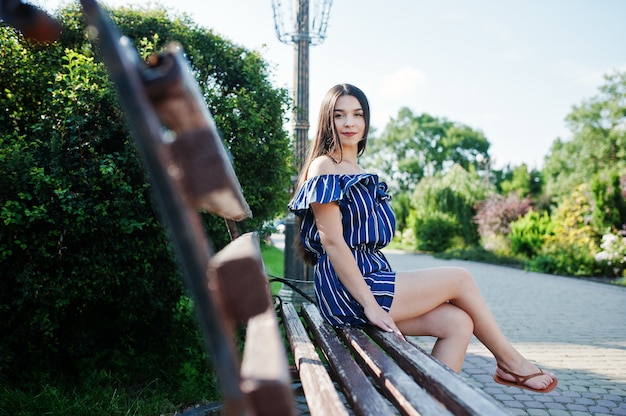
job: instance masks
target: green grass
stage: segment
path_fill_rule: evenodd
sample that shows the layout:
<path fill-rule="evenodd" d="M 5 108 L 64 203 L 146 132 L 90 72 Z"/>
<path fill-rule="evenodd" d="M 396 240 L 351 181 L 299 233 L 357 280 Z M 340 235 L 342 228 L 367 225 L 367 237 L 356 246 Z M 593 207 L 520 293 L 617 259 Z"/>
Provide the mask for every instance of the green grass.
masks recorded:
<path fill-rule="evenodd" d="M 626 277 L 620 277 L 610 283 L 620 286 L 622 286 L 626 287 Z"/>
<path fill-rule="evenodd" d="M 180 381 L 176 386 L 160 377 L 156 377 L 140 382 L 129 383 L 121 380 L 126 375 L 102 370 L 95 370 L 79 383 L 61 374 L 41 374 L 44 380 L 18 383 L 0 382 L 0 415 L 22 416 L 39 415 L 105 416 L 128 415 L 142 416 L 163 415 L 172 415 L 196 403 L 206 404 L 218 400 L 219 396 L 213 375 L 207 371 L 202 375 L 197 369 L 186 374 L 182 368 L 179 374 Z"/>
<path fill-rule="evenodd" d="M 284 273 L 284 252 L 277 248 L 268 244 L 263 246 L 261 250 L 262 257 L 264 262 L 267 274 L 280 277 L 283 277 Z"/>
<path fill-rule="evenodd" d="M 265 266 L 266 272 L 269 276 L 284 277 L 284 252 L 277 248 L 268 244 L 264 244 L 261 249 L 262 258 Z M 274 295 L 282 288 L 282 283 L 275 282 L 271 284 L 271 290 Z"/>

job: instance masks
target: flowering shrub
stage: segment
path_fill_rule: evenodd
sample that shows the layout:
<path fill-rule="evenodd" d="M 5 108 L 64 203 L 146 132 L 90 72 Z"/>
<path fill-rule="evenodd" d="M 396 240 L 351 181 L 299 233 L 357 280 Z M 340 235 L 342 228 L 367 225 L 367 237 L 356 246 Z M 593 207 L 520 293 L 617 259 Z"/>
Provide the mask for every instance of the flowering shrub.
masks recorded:
<path fill-rule="evenodd" d="M 486 238 L 493 234 L 500 235 L 507 235 L 511 232 L 510 224 L 526 214 L 531 209 L 532 205 L 530 198 L 520 198 L 518 193 L 513 193 L 505 197 L 498 195 L 489 196 L 485 201 L 478 202 L 475 207 L 477 212 L 474 217 L 474 221 L 478 226 L 478 232 L 481 238 Z"/>
<path fill-rule="evenodd" d="M 575 276 L 589 276 L 601 274 L 600 266 L 593 257 L 599 250 L 597 242 L 599 236 L 590 224 L 593 212 L 588 184 L 581 184 L 570 194 L 563 197 L 551 216 L 553 226 L 550 227 L 550 233 L 544 236 L 540 251 L 529 262 L 527 267 L 532 271 Z"/>
<path fill-rule="evenodd" d="M 626 230 L 622 230 L 614 234 L 613 233 L 609 233 L 602 236 L 602 242 L 600 246 L 601 250 L 595 256 L 595 260 L 600 263 L 604 263 L 608 266 L 612 267 L 616 275 L 626 277 Z"/>

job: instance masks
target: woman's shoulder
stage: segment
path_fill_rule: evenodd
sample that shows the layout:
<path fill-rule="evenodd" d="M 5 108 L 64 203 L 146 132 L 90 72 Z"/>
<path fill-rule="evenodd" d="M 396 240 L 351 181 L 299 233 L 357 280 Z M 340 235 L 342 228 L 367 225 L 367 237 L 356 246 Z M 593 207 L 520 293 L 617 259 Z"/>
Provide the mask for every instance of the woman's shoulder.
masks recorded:
<path fill-rule="evenodd" d="M 307 171 L 307 178 L 312 178 L 317 176 L 334 175 L 345 175 L 347 176 L 364 175 L 368 173 L 359 165 L 352 164 L 344 161 L 337 162 L 331 157 L 327 155 L 323 155 L 316 158 L 311 162 Z"/>
<path fill-rule="evenodd" d="M 330 175 L 336 175 L 342 173 L 339 168 L 338 164 L 330 157 L 326 155 L 322 155 L 312 160 L 309 166 L 307 173 L 307 178 L 312 178 L 317 176 Z"/>

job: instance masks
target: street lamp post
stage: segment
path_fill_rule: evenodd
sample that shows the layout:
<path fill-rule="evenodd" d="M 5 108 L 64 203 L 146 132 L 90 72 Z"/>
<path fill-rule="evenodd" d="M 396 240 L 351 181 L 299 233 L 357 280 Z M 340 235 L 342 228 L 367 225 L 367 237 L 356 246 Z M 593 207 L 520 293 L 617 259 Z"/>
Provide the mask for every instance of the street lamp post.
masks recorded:
<path fill-rule="evenodd" d="M 295 8 L 286 14 L 280 0 L 272 0 L 275 26 L 277 37 L 281 42 L 294 45 L 294 162 L 299 173 L 305 158 L 308 139 L 309 121 L 309 47 L 324 42 L 326 30 L 332 0 L 324 0 L 315 2 L 312 24 L 310 22 L 309 0 L 294 0 Z M 294 278 L 305 282 L 296 285 L 306 293 L 312 294 L 313 273 L 312 268 L 305 265 L 294 248 L 294 239 L 299 237 L 294 214 L 288 214 L 285 223 L 285 277 Z M 284 15 L 294 16 L 293 30 L 286 30 Z"/>

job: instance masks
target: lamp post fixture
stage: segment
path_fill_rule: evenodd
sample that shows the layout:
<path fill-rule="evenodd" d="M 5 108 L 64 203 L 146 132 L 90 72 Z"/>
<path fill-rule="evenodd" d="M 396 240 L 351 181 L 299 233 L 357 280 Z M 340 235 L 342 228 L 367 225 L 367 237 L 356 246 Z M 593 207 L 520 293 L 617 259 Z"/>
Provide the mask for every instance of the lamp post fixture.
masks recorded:
<path fill-rule="evenodd" d="M 286 14 L 280 0 L 272 0 L 275 26 L 277 37 L 282 43 L 294 45 L 294 126 L 295 140 L 294 153 L 296 166 L 300 172 L 305 155 L 308 138 L 309 122 L 309 46 L 320 44 L 325 40 L 327 26 L 332 0 L 315 1 L 312 25 L 310 20 L 309 0 L 294 0 L 295 9 L 289 8 L 293 17 L 293 30 L 287 30 L 283 18 Z"/>
<path fill-rule="evenodd" d="M 314 1 L 312 23 L 310 19 L 309 0 L 294 0 L 294 8 L 288 7 L 286 12 L 280 0 L 272 0 L 275 27 L 277 37 L 282 43 L 294 45 L 294 151 L 294 159 L 297 170 L 300 174 L 305 157 L 308 139 L 309 121 L 309 46 L 320 44 L 325 40 L 327 26 L 332 0 Z M 285 277 L 303 281 L 307 283 L 297 285 L 304 292 L 312 295 L 313 270 L 303 262 L 294 248 L 294 238 L 299 238 L 294 214 L 288 214 L 285 223 L 285 258 L 284 269 Z M 289 30 L 285 24 L 284 16 L 288 16 L 287 21 L 293 20 Z M 295 299 L 301 300 L 294 295 L 292 302 L 297 303 Z"/>

